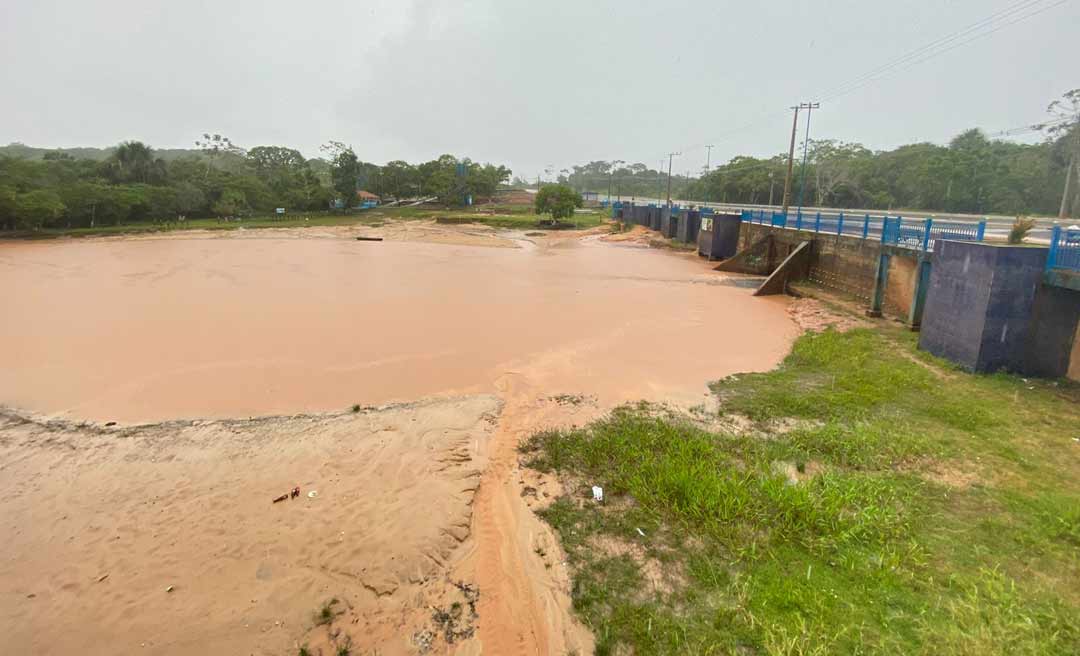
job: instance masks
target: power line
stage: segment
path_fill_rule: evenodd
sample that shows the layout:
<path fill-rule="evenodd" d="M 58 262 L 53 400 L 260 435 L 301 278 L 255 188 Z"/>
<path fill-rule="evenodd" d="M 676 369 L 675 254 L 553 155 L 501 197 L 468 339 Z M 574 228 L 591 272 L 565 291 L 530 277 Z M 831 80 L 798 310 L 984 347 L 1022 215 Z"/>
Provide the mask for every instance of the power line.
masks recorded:
<path fill-rule="evenodd" d="M 1048 0 L 1021 0 L 967 26 L 914 49 L 867 72 L 813 95 L 827 101 L 849 94 L 892 75 L 985 37 L 1061 5 L 1069 0 L 1059 0 L 1043 5 Z M 723 137 L 743 132 L 768 122 L 785 112 L 776 111 L 765 114 L 751 122 L 724 132 L 711 139 L 710 142 L 725 141 Z M 706 145 L 702 143 L 684 147 L 683 150 L 689 150 Z"/>
<path fill-rule="evenodd" d="M 843 96 L 870 85 L 884 78 L 909 69 L 917 65 L 983 38 L 1063 4 L 1069 0 L 1058 0 L 1050 4 L 1016 16 L 1004 22 L 991 21 L 982 26 L 991 28 L 980 32 L 969 33 L 970 28 L 961 31 L 952 36 L 942 40 L 941 47 L 925 50 L 925 48 L 917 49 L 844 85 L 839 85 L 823 95 L 823 99 L 830 100 Z M 1024 5 L 1032 5 L 1031 0 L 1027 0 Z M 964 36 L 968 37 L 958 41 L 954 40 Z M 1030 9 L 1032 6 L 1026 6 L 1019 9 Z"/>
<path fill-rule="evenodd" d="M 853 88 L 865 81 L 872 79 L 896 67 L 912 60 L 936 51 L 944 52 L 942 48 L 966 36 L 992 25 L 996 22 L 1044 2 L 1046 0 L 1021 0 L 1013 4 L 961 29 L 948 34 L 907 52 L 867 72 L 834 86 L 821 91 L 817 94 L 823 98 L 834 97 L 849 87 Z"/>

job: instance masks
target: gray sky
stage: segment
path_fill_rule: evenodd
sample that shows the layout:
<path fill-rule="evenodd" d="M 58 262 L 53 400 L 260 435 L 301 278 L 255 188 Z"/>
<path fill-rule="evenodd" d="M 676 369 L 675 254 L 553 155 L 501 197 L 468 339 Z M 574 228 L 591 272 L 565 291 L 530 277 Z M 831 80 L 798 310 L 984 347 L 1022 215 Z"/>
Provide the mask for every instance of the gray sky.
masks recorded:
<path fill-rule="evenodd" d="M 1040 120 L 1049 101 L 1080 84 L 1075 50 L 1080 3 L 1070 0 L 1010 26 L 1022 11 L 983 26 L 998 31 L 834 99 L 824 92 L 911 51 L 1007 9 L 1052 7 L 1054 0 L 940 0 L 936 1 L 854 0 L 803 2 L 580 0 L 438 2 L 431 0 L 215 0 L 3 0 L 0 4 L 0 89 L 0 142 L 18 141 L 37 146 L 108 146 L 125 139 L 141 139 L 156 147 L 189 147 L 201 132 L 221 132 L 242 146 L 289 145 L 317 157 L 319 144 L 333 138 L 353 144 L 361 159 L 382 163 L 390 159 L 427 160 L 446 152 L 507 165 L 529 178 L 551 163 L 557 169 L 593 159 L 642 161 L 654 167 L 668 151 L 683 150 L 674 171 L 700 170 L 710 142 L 714 164 L 739 154 L 769 155 L 785 150 L 790 128 L 788 106 L 800 99 L 822 99 L 822 109 L 813 116 L 812 134 L 883 148 L 914 141 L 944 142 L 963 129 L 979 125 L 991 133 Z"/>

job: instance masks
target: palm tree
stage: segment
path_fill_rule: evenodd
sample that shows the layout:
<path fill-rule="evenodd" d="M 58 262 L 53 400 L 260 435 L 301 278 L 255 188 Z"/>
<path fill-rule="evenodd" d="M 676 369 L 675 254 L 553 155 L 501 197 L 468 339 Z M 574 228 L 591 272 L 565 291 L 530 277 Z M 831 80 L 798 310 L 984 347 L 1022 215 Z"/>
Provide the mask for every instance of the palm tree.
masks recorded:
<path fill-rule="evenodd" d="M 119 182 L 138 182 L 147 184 L 159 181 L 165 177 L 165 164 L 163 160 L 154 157 L 153 149 L 140 141 L 127 141 L 118 145 L 107 165 L 110 176 Z"/>

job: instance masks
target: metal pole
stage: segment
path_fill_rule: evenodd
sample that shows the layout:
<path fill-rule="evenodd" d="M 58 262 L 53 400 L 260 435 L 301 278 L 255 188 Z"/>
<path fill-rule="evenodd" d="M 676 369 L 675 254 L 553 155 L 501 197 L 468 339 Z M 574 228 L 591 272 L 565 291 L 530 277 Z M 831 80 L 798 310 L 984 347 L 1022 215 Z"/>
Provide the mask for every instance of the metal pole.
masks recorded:
<path fill-rule="evenodd" d="M 798 210 L 801 214 L 805 188 L 805 171 L 808 152 L 808 146 L 810 129 L 810 125 L 812 109 L 821 107 L 819 103 L 802 103 L 800 106 L 807 109 L 807 116 L 806 135 L 804 141 L 804 150 L 803 157 L 800 169 L 800 177 L 801 177 L 798 201 Z"/>
<path fill-rule="evenodd" d="M 798 113 L 801 106 L 795 106 L 790 109 L 794 109 L 794 116 L 790 143 L 787 170 L 785 180 L 782 208 L 782 213 L 786 215 L 788 211 L 790 203 L 793 168 L 793 159 L 797 129 Z"/>
<path fill-rule="evenodd" d="M 705 168 L 705 172 L 706 176 L 709 173 L 711 161 L 711 149 L 715 146 L 711 145 L 706 145 L 707 155 L 707 159 Z"/>

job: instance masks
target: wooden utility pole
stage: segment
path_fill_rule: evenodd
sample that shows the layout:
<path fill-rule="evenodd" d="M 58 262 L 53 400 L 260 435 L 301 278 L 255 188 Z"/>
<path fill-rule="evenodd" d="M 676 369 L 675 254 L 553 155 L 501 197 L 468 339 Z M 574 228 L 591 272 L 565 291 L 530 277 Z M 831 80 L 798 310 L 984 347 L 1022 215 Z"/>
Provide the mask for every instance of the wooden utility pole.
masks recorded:
<path fill-rule="evenodd" d="M 798 115 L 801 106 L 796 106 L 791 107 L 794 111 L 794 117 L 789 150 L 789 154 L 786 173 L 782 205 L 782 213 L 786 215 L 788 211 L 790 203 L 793 171 L 793 158 L 797 131 Z"/>
<path fill-rule="evenodd" d="M 1073 171 L 1076 166 L 1076 155 L 1075 150 L 1070 156 L 1059 212 L 1058 218 L 1062 220 L 1068 218 L 1069 202 L 1069 193 L 1073 175 Z"/>
<path fill-rule="evenodd" d="M 675 152 L 673 153 L 669 153 L 668 180 L 667 191 L 667 205 L 671 207 L 671 192 L 672 170 L 672 165 L 673 157 L 677 155 L 681 155 L 681 153 Z"/>

